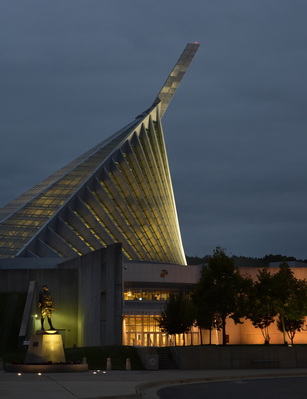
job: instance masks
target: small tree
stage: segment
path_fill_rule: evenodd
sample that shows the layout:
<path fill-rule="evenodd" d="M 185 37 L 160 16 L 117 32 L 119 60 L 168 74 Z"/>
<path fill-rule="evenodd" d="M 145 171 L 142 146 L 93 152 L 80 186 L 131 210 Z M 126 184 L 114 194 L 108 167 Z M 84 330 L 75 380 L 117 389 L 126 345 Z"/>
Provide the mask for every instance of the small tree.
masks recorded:
<path fill-rule="evenodd" d="M 206 320 L 206 328 L 211 329 L 215 319 L 220 320 L 222 332 L 222 344 L 226 345 L 226 321 L 227 317 L 232 317 L 235 323 L 240 323 L 240 317 L 242 316 L 241 301 L 245 294 L 245 278 L 240 275 L 231 258 L 227 256 L 225 252 L 218 246 L 214 251 L 213 256 L 209 259 L 208 266 L 203 267 L 201 277 L 197 285 L 192 297 L 197 309 L 197 325 L 202 326 L 204 325 L 203 321 Z M 207 314 L 202 316 L 203 312 Z"/>
<path fill-rule="evenodd" d="M 249 300 L 246 306 L 246 318 L 250 319 L 252 323 L 255 327 L 260 329 L 264 339 L 264 344 L 269 344 L 270 340 L 269 330 L 269 326 L 274 322 L 274 318 L 277 313 L 276 307 L 275 294 L 273 290 L 273 277 L 267 269 L 263 269 L 259 271 L 257 276 L 258 280 L 254 283 L 250 289 L 249 296 Z"/>
<path fill-rule="evenodd" d="M 221 321 L 218 314 L 214 313 L 210 307 L 203 306 L 202 307 L 200 303 L 198 307 L 196 304 L 196 299 L 197 301 L 196 297 L 194 300 L 195 308 L 195 324 L 199 329 L 200 331 L 201 345 L 203 345 L 202 330 L 208 330 L 209 332 L 209 343 L 211 346 L 212 340 L 212 330 L 220 330 L 221 328 Z"/>
<path fill-rule="evenodd" d="M 278 314 L 278 322 L 277 327 L 283 333 L 285 345 L 287 343 L 286 334 L 293 341 L 294 335 L 301 327 L 301 322 L 307 313 L 307 285 L 306 281 L 297 279 L 287 263 L 281 263 L 278 272 L 273 274 L 267 269 L 261 269 L 257 275 L 258 279 L 253 285 L 250 296 L 249 309 L 247 316 L 256 328 L 260 328 L 264 338 L 264 342 L 268 344 L 270 340 L 269 327 L 275 320 L 275 318 Z"/>
<path fill-rule="evenodd" d="M 304 325 L 305 321 L 304 319 L 298 320 L 293 320 L 283 317 L 282 319 L 280 315 L 279 316 L 277 320 L 277 326 L 278 330 L 282 332 L 286 331 L 288 337 L 291 343 L 292 346 L 293 344 L 294 338 L 297 331 L 300 332 L 302 329 Z"/>
<path fill-rule="evenodd" d="M 162 332 L 164 332 L 170 335 L 174 335 L 175 346 L 176 344 L 176 334 L 183 334 L 183 339 L 185 344 L 184 334 L 190 330 L 193 324 L 195 319 L 194 308 L 192 303 L 188 297 L 181 292 L 177 293 L 170 293 L 168 300 L 166 302 L 165 307 L 161 314 L 161 316 L 157 318 L 159 326 Z"/>
<path fill-rule="evenodd" d="M 284 335 L 284 342 L 286 345 L 286 333 L 292 343 L 296 332 L 300 330 L 304 322 L 304 318 L 307 314 L 307 284 L 306 280 L 297 279 L 287 263 L 280 263 L 279 271 L 273 276 L 275 301 L 278 314 L 279 312 L 278 325 L 277 323 L 278 328 Z"/>

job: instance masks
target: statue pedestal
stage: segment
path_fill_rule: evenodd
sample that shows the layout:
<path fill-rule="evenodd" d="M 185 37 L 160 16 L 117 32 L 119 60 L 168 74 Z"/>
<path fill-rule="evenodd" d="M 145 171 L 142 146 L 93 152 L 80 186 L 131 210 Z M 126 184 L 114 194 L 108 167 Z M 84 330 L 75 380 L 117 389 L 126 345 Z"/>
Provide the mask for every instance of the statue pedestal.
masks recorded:
<path fill-rule="evenodd" d="M 28 348 L 25 363 L 35 364 L 52 362 L 53 363 L 60 363 L 66 362 L 62 340 L 62 336 L 55 330 L 47 331 L 31 336 L 30 342 Z"/>
<path fill-rule="evenodd" d="M 23 373 L 42 373 L 83 372 L 88 371 L 88 364 L 79 362 L 66 362 L 65 357 L 62 339 L 62 337 L 57 330 L 48 330 L 46 331 L 38 331 L 36 335 L 32 335 L 29 344 L 25 361 L 18 364 L 6 364 L 4 368 L 6 372 Z"/>

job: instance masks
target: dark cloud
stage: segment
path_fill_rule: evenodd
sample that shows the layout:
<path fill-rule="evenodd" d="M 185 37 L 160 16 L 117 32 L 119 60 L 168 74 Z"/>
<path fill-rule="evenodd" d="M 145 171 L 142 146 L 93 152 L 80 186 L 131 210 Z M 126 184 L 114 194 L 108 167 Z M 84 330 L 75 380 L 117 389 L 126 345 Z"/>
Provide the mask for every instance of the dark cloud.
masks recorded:
<path fill-rule="evenodd" d="M 306 147 L 307 65 L 306 40 L 307 33 L 306 18 L 307 4 L 299 0 L 263 0 L 248 2 L 244 0 L 193 1 L 173 0 L 150 3 L 139 0 L 122 1 L 80 0 L 32 0 L 24 1 L 6 0 L 0 4 L 0 47 L 1 53 L 0 98 L 1 112 L 0 183 L 0 205 L 6 203 L 128 123 L 151 104 L 187 42 L 199 41 L 201 46 L 175 97 L 163 119 L 163 123 L 184 245 L 187 254 L 202 256 L 218 245 L 237 255 L 263 256 L 269 253 L 280 253 L 306 259 L 305 228 L 307 221 Z"/>

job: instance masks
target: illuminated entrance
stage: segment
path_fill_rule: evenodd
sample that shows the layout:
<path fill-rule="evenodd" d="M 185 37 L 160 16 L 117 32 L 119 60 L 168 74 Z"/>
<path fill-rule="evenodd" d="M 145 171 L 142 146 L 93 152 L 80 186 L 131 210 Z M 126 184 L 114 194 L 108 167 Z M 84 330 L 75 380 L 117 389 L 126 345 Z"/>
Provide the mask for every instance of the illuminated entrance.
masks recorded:
<path fill-rule="evenodd" d="M 166 346 L 171 346 L 175 344 L 174 337 L 162 332 L 158 326 L 157 315 L 125 315 L 123 318 L 123 345 L 134 346 L 157 346 L 161 347 Z M 184 334 L 176 334 L 176 344 L 180 346 L 187 345 L 199 345 L 199 331 L 197 327 L 192 327 L 191 332 Z"/>
<path fill-rule="evenodd" d="M 123 340 L 125 345 L 133 346 L 137 345 L 142 346 L 169 346 L 167 334 L 161 332 L 158 325 L 157 316 L 151 315 L 130 315 L 124 317 L 123 334 Z"/>

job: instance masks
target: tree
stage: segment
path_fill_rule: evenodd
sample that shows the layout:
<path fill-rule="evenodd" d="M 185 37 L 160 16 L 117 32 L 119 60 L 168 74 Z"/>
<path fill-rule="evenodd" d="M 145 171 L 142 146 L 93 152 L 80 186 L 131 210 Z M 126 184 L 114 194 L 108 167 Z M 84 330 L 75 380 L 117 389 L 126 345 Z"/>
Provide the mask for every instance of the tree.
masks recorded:
<path fill-rule="evenodd" d="M 296 332 L 300 330 L 304 322 L 303 320 L 307 313 L 307 284 L 306 280 L 297 279 L 287 263 L 280 263 L 279 271 L 273 277 L 276 308 L 279 315 L 278 324 L 278 328 L 284 335 L 284 342 L 286 345 L 286 332 L 292 343 Z"/>
<path fill-rule="evenodd" d="M 177 293 L 170 293 L 168 300 L 166 302 L 165 307 L 161 314 L 161 316 L 157 318 L 159 326 L 161 331 L 174 336 L 175 346 L 176 344 L 176 334 L 183 334 L 183 339 L 186 332 L 190 331 L 195 319 L 194 308 L 192 303 L 188 297 L 182 292 Z"/>
<path fill-rule="evenodd" d="M 203 265 L 204 263 L 205 258 L 203 256 L 203 258 L 195 256 L 190 256 L 186 255 L 186 260 L 188 265 Z"/>
<path fill-rule="evenodd" d="M 281 262 L 292 261 L 296 261 L 296 258 L 291 256 L 286 256 L 278 254 L 276 255 L 270 254 L 263 257 L 263 260 L 268 263 L 273 262 Z"/>
<path fill-rule="evenodd" d="M 250 295 L 249 308 L 246 317 L 250 319 L 256 328 L 260 328 L 266 344 L 270 342 L 269 327 L 275 320 L 275 318 L 278 314 L 278 324 L 277 326 L 284 336 L 284 343 L 287 344 L 286 333 L 293 340 L 295 333 L 301 326 L 301 322 L 307 314 L 307 282 L 296 278 L 287 263 L 281 263 L 277 273 L 272 274 L 269 269 L 261 269 L 257 275 L 258 279 L 253 285 Z"/>
<path fill-rule="evenodd" d="M 260 329 L 264 339 L 264 344 L 269 344 L 270 340 L 269 330 L 269 326 L 274 322 L 276 314 L 277 314 L 275 298 L 275 293 L 273 289 L 273 277 L 267 269 L 263 269 L 258 272 L 257 279 L 254 283 L 250 289 L 249 295 L 249 299 L 248 303 L 246 307 L 246 318 L 251 320 L 252 323 L 255 327 Z"/>
<path fill-rule="evenodd" d="M 213 343 L 212 342 L 212 329 L 219 330 L 221 329 L 221 321 L 219 315 L 213 311 L 209 306 L 203 303 L 198 302 L 199 298 L 202 298 L 198 295 L 193 296 L 193 300 L 195 307 L 195 322 L 194 324 L 198 327 L 200 331 L 201 345 L 203 344 L 202 337 L 202 330 L 209 330 L 209 344 Z"/>
<path fill-rule="evenodd" d="M 240 318 L 243 315 L 241 306 L 245 295 L 245 290 L 248 279 L 240 275 L 231 258 L 227 256 L 225 252 L 218 246 L 214 251 L 212 256 L 208 261 L 208 266 L 203 266 L 201 277 L 194 291 L 192 298 L 197 310 L 197 325 L 202 326 L 205 319 L 207 328 L 211 329 L 215 320 L 219 318 L 222 331 L 222 344 L 226 345 L 226 321 L 227 317 L 231 317 L 235 323 L 241 323 Z"/>
<path fill-rule="evenodd" d="M 297 320 L 292 320 L 285 317 L 283 318 L 282 319 L 280 315 L 279 316 L 277 320 L 277 327 L 279 331 L 283 332 L 285 331 L 291 343 L 292 346 L 293 344 L 294 338 L 297 331 L 301 331 L 305 323 L 305 319 Z"/>

